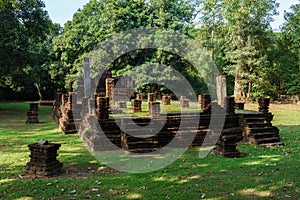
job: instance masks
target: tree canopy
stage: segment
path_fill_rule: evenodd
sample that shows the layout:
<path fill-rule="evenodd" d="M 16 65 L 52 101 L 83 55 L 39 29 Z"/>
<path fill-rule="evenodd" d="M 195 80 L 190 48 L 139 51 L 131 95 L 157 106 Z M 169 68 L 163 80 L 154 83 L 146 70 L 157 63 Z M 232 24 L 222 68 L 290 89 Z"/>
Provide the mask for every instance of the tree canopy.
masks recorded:
<path fill-rule="evenodd" d="M 45 6 L 42 0 L 24 0 L 20 1 L 16 0 L 0 0 L 0 21 L 1 25 L 0 36 L 0 87 L 5 88 L 9 88 L 23 95 L 29 92 L 28 96 L 32 94 L 31 90 L 34 90 L 34 86 L 41 92 L 41 88 L 52 85 L 45 63 L 52 61 L 50 56 L 51 52 L 52 40 L 58 33 L 60 29 L 60 25 L 53 24 L 44 8 Z"/>
<path fill-rule="evenodd" d="M 212 58 L 219 69 L 228 79 L 228 94 L 234 94 L 237 100 L 242 99 L 253 99 L 263 96 L 269 96 L 275 99 L 283 94 L 300 95 L 300 81 L 299 68 L 300 64 L 299 35 L 299 4 L 293 5 L 290 12 L 285 12 L 285 21 L 280 32 L 274 32 L 270 26 L 273 16 L 277 14 L 278 5 L 275 0 L 250 1 L 244 0 L 208 0 L 194 1 L 180 0 L 176 1 L 166 0 L 92 0 L 74 14 L 73 19 L 65 24 L 63 29 L 57 24 L 52 23 L 48 15 L 43 0 L 0 0 L 0 21 L 2 29 L 0 31 L 0 85 L 1 93 L 0 98 L 8 98 L 6 94 L 12 94 L 10 98 L 14 98 L 18 95 L 43 98 L 56 89 L 71 90 L 78 73 L 82 66 L 84 57 L 102 42 L 120 32 L 141 28 L 155 28 L 175 31 L 192 37 L 211 53 Z M 157 49 L 149 49 L 129 52 L 115 60 L 110 66 L 116 75 L 123 73 L 127 68 L 148 63 L 156 63 L 170 66 L 181 71 L 195 87 L 197 93 L 206 92 L 200 77 L 193 72 L 191 64 L 174 54 Z M 195 20 L 201 22 L 195 27 Z"/>
<path fill-rule="evenodd" d="M 152 1 L 132 0 L 124 1 L 120 0 L 114 1 L 110 0 L 106 1 L 98 1 L 92 0 L 81 10 L 75 13 L 72 21 L 66 23 L 63 34 L 58 37 L 54 42 L 54 47 L 56 52 L 64 66 L 63 70 L 67 72 L 65 78 L 67 87 L 71 87 L 76 77 L 76 73 L 81 69 L 83 58 L 101 42 L 115 34 L 124 31 L 140 28 L 149 28 L 154 27 L 164 29 L 169 29 L 187 34 L 192 27 L 192 21 L 194 13 L 194 7 L 190 4 L 183 0 L 177 1 L 164 0 Z M 112 67 L 120 69 L 127 67 L 129 65 L 133 66 L 139 64 L 143 64 L 144 62 L 171 63 L 173 55 L 168 54 L 154 50 L 149 49 L 129 53 L 117 59 Z"/>
<path fill-rule="evenodd" d="M 297 94 L 298 100 L 300 100 L 300 37 L 299 33 L 300 29 L 300 3 L 291 6 L 291 12 L 286 12 L 285 15 L 286 22 L 283 27 L 283 35 L 281 39 L 282 45 L 281 45 L 285 50 L 282 55 L 283 61 L 279 62 L 280 68 L 280 72 L 283 82 L 283 88 L 287 93 L 292 94 Z"/>

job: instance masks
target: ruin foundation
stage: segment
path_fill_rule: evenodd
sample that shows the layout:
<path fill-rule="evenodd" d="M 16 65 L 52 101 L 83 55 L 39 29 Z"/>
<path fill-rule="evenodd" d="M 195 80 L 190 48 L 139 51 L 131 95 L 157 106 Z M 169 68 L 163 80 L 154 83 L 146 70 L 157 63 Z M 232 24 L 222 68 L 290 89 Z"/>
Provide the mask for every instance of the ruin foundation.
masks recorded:
<path fill-rule="evenodd" d="M 63 171 L 63 164 L 61 163 L 56 159 L 58 155 L 57 152 L 61 145 L 62 144 L 58 144 L 50 143 L 47 141 L 40 141 L 40 142 L 33 144 L 28 145 L 29 149 L 31 153 L 29 157 L 30 157 L 30 162 L 27 163 L 24 170 L 27 175 L 48 176 L 56 175 L 61 172 Z"/>
<path fill-rule="evenodd" d="M 39 104 L 37 103 L 30 103 L 30 107 L 28 112 L 27 113 L 27 118 L 26 123 L 39 123 L 38 117 L 39 113 L 39 107 L 38 109 Z"/>

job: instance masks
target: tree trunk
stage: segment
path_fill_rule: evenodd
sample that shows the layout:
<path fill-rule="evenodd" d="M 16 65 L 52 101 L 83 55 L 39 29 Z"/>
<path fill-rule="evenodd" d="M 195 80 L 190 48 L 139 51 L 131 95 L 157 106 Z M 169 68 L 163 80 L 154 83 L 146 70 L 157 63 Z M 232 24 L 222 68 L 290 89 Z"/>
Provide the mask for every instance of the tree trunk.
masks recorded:
<path fill-rule="evenodd" d="M 42 101 L 43 99 L 42 93 L 41 92 L 41 88 L 40 84 L 36 83 L 35 82 L 35 86 L 37 89 L 39 97 L 39 100 Z"/>
<path fill-rule="evenodd" d="M 234 96 L 236 101 L 243 100 L 245 99 L 245 95 L 244 88 L 241 82 L 242 78 L 239 74 L 239 72 L 235 77 L 234 93 Z"/>
<path fill-rule="evenodd" d="M 248 78 L 248 88 L 247 99 L 250 100 L 251 91 L 252 87 L 252 82 L 250 78 Z M 249 72 L 250 76 L 253 72 L 253 67 L 251 64 Z"/>
<path fill-rule="evenodd" d="M 248 88 L 247 99 L 250 100 L 251 91 L 252 87 L 252 83 L 250 80 L 248 83 Z"/>
<path fill-rule="evenodd" d="M 211 39 L 212 53 L 212 59 L 214 62 L 214 56 L 215 52 L 214 45 L 214 29 L 212 29 L 211 35 Z"/>
<path fill-rule="evenodd" d="M 160 101 L 162 96 L 161 93 L 161 85 L 159 83 L 157 86 L 158 98 Z"/>
<path fill-rule="evenodd" d="M 234 90 L 234 96 L 236 101 L 240 101 L 245 99 L 246 97 L 243 84 L 242 82 L 243 78 L 242 74 L 243 74 L 245 67 L 243 64 L 236 69 L 235 81 Z M 237 36 L 238 40 L 242 48 L 246 46 L 246 39 L 240 35 Z M 238 25 L 238 29 L 240 32 L 240 25 Z"/>

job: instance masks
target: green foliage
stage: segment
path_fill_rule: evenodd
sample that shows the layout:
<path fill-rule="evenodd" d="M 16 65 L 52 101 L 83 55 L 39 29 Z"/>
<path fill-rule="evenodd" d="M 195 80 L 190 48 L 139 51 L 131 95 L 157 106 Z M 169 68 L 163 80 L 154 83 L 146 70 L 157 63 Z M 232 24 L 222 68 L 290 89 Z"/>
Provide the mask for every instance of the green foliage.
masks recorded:
<path fill-rule="evenodd" d="M 272 18 L 277 13 L 276 9 L 278 5 L 275 0 L 250 1 L 242 0 L 206 0 L 194 1 L 180 0 L 176 1 L 166 0 L 92 0 L 74 14 L 72 21 L 66 23 L 63 30 L 58 24 L 53 24 L 44 8 L 45 6 L 43 0 L 0 0 L 0 99 L 33 98 L 52 98 L 53 91 L 58 88 L 65 90 L 72 90 L 73 84 L 82 66 L 83 58 L 102 42 L 118 33 L 134 29 L 155 27 L 166 30 L 172 30 L 183 34 L 190 35 L 202 45 L 210 54 L 217 67 L 227 77 L 228 89 L 228 95 L 234 93 L 236 97 L 249 98 L 255 99 L 261 96 L 269 96 L 275 99 L 282 94 L 298 95 L 300 100 L 300 79 L 299 20 L 299 4 L 292 5 L 291 12 L 285 14 L 286 23 L 282 26 L 282 32 L 276 33 L 269 29 Z M 116 73 L 120 75 L 133 67 L 149 63 L 156 63 L 170 66 L 182 73 L 192 85 L 197 93 L 208 92 L 204 82 L 195 71 L 192 65 L 185 60 L 172 53 L 158 49 L 145 49 L 127 53 L 114 61 L 110 66 Z M 194 28 L 194 18 L 200 21 L 198 28 Z M 157 40 L 163 40 L 158 34 Z M 168 77 L 168 72 L 161 73 Z"/>
<path fill-rule="evenodd" d="M 51 89 L 52 82 L 48 73 L 48 66 L 46 63 L 50 61 L 51 45 L 53 37 L 58 34 L 60 28 L 59 25 L 52 24 L 47 13 L 44 9 L 45 6 L 43 1 L 39 0 L 26 0 L 22 1 L 12 0 L 0 1 L 0 21 L 1 25 L 0 36 L 0 86 L 5 88 L 9 87 L 15 91 L 23 91 L 30 90 L 36 86 L 38 90 L 44 88 Z"/>
<path fill-rule="evenodd" d="M 70 89 L 70 85 L 76 80 L 77 72 L 81 70 L 83 58 L 101 42 L 115 34 L 124 31 L 140 28 L 147 28 L 154 27 L 179 31 L 186 34 L 192 26 L 193 11 L 194 7 L 185 1 L 172 1 L 168 0 L 152 1 L 133 0 L 123 1 L 119 0 L 115 1 L 96 1 L 92 0 L 83 9 L 74 14 L 72 21 L 66 23 L 63 34 L 58 37 L 54 42 L 55 50 L 64 67 L 60 69 L 65 72 L 66 87 Z M 116 60 L 111 66 L 113 70 L 117 70 L 116 73 L 120 74 L 119 70 L 123 71 L 128 65 L 132 67 L 148 62 L 153 62 L 158 63 L 169 64 L 175 60 L 173 55 L 158 50 L 149 49 L 145 50 L 140 50 L 125 54 Z M 179 67 L 177 62 L 176 66 Z M 187 65 L 181 67 L 183 68 Z"/>
<path fill-rule="evenodd" d="M 298 94 L 300 98 L 300 51 L 299 47 L 300 39 L 299 33 L 300 29 L 300 4 L 296 4 L 291 7 L 291 13 L 285 13 L 286 22 L 283 27 L 283 47 L 286 51 L 283 53 L 285 60 L 279 64 L 283 66 L 281 67 L 283 76 L 283 81 L 284 87 L 289 94 Z"/>
<path fill-rule="evenodd" d="M 269 96 L 277 98 L 278 84 L 279 75 L 276 71 L 275 61 L 276 47 L 278 45 L 275 33 L 270 30 L 270 24 L 272 17 L 277 13 L 276 9 L 278 5 L 274 0 L 254 1 L 226 0 L 216 0 L 210 1 L 202 0 L 201 18 L 201 27 L 194 33 L 202 45 L 212 52 L 212 56 L 216 64 L 223 73 L 228 76 L 229 88 L 230 94 L 234 93 L 235 97 L 239 99 L 251 98 L 254 99 L 261 96 Z M 235 78 L 232 85 L 230 76 Z"/>
<path fill-rule="evenodd" d="M 228 32 L 225 52 L 227 60 L 232 63 L 225 68 L 228 73 L 235 76 L 235 89 L 234 94 L 236 98 L 250 98 L 252 86 L 258 87 L 262 84 L 264 88 L 269 88 L 265 81 L 266 77 L 263 77 L 262 69 L 270 67 L 268 65 L 267 49 L 265 48 L 266 44 L 271 45 L 269 35 L 267 30 L 270 26 L 271 16 L 275 14 L 276 6 L 275 1 L 269 0 L 265 1 L 225 1 L 225 18 L 228 22 L 227 23 Z M 265 96 L 265 92 L 259 95 Z M 247 96 L 245 89 L 248 89 Z"/>

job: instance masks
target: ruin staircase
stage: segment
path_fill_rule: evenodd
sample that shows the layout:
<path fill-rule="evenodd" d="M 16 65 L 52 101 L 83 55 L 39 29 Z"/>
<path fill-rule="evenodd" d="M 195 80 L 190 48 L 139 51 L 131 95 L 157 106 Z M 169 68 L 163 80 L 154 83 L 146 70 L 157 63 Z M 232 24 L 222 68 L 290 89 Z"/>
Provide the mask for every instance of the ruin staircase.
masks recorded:
<path fill-rule="evenodd" d="M 273 126 L 271 122 L 273 118 L 273 116 L 270 112 L 266 114 L 256 114 L 255 116 L 249 115 L 245 115 L 243 120 L 244 126 L 244 130 L 243 134 L 244 142 L 256 145 L 263 146 L 280 146 L 285 144 L 281 142 L 280 141 L 279 131 L 277 127 Z"/>

